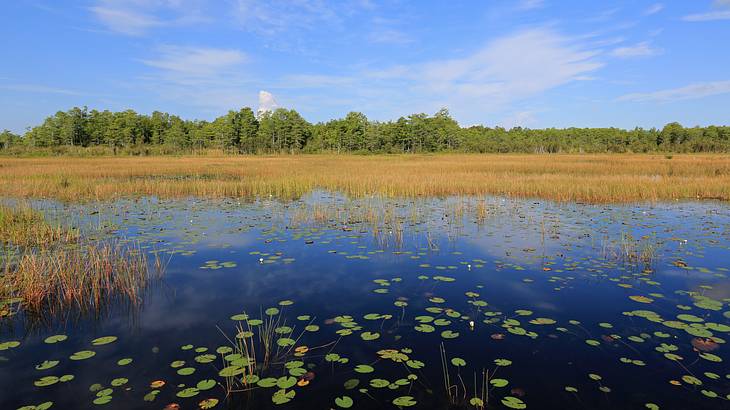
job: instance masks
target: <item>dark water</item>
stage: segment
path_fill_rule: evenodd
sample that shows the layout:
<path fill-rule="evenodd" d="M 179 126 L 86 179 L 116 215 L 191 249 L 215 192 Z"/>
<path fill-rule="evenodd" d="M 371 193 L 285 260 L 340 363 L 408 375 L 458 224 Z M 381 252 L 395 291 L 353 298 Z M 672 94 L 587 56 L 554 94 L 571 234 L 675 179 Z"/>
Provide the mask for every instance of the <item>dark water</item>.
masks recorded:
<path fill-rule="evenodd" d="M 153 199 L 82 205 L 36 203 L 51 218 L 80 227 L 89 234 L 118 237 L 141 242 L 146 252 L 156 252 L 170 262 L 163 279 L 152 284 L 139 307 L 116 301 L 101 312 L 71 312 L 64 316 L 27 317 L 21 312 L 0 324 L 0 400 L 0 410 L 53 401 L 53 408 L 159 409 L 176 402 L 183 409 L 196 409 L 205 398 L 220 400 L 214 408 L 341 408 L 398 408 L 474 408 L 468 401 L 476 396 L 486 399 L 488 408 L 571 409 L 730 409 L 730 348 L 724 343 L 730 334 L 730 205 L 719 203 L 681 203 L 629 206 L 596 206 L 487 198 L 485 219 L 477 221 L 477 199 L 450 199 L 383 201 L 375 199 L 352 201 L 320 193 L 297 201 L 160 201 Z M 220 370 L 231 365 L 226 347 L 235 348 L 236 325 L 248 326 L 229 317 L 246 312 L 250 317 L 277 321 L 271 364 L 256 371 L 260 379 L 275 377 L 280 387 L 242 386 L 240 374 L 233 379 L 233 389 L 246 391 L 227 394 Z M 74 375 L 72 380 L 39 387 L 33 383 L 46 376 Z M 452 398 L 447 395 L 440 353 L 445 350 Z M 69 360 L 73 353 L 88 350 L 96 353 L 86 360 Z M 57 366 L 41 371 L 34 367 L 45 360 L 59 360 Z M 91 340 L 116 335 L 115 342 L 97 346 Z M 58 333 L 69 337 L 51 345 L 43 340 Z M 211 389 L 186 390 L 209 378 Z M 291 338 L 293 346 L 276 347 L 278 338 Z M 310 347 L 303 356 L 294 356 L 294 347 Z M 482 389 L 483 371 L 494 381 Z M 311 379 L 307 386 L 288 385 L 303 378 Z M 356 366 L 372 366 L 371 373 L 356 372 Z M 208 364 L 197 362 L 205 354 L 215 355 Z M 164 380 L 164 387 L 150 388 L 151 381 Z M 288 394 L 291 400 L 282 404 L 272 402 Z M 256 342 L 258 364 L 264 353 Z M 122 358 L 132 358 L 131 364 L 118 365 Z M 262 330 L 253 325 L 254 341 Z"/>

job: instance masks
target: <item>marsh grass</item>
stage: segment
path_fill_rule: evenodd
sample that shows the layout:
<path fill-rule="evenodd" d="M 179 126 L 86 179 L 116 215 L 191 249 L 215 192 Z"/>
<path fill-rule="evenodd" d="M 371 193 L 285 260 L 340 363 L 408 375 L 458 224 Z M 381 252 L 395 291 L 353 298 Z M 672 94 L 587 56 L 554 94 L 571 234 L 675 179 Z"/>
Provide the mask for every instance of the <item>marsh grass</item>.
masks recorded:
<path fill-rule="evenodd" d="M 661 155 L 631 154 L 573 155 L 516 155 L 439 154 L 435 155 L 380 155 L 376 156 L 324 155 L 225 157 L 161 157 L 43 158 L 4 158 L 0 173 L 0 196 L 17 197 L 50 197 L 66 200 L 85 200 L 147 195 L 163 197 L 259 197 L 296 198 L 317 189 L 339 192 L 355 197 L 379 196 L 394 197 L 489 195 L 542 198 L 560 201 L 576 201 L 593 203 L 693 199 L 730 199 L 730 157 L 726 155 L 677 155 L 669 162 Z"/>
<path fill-rule="evenodd" d="M 610 260 L 630 266 L 640 268 L 644 270 L 651 270 L 657 260 L 659 251 L 659 246 L 645 238 L 639 239 L 635 239 L 629 234 L 622 232 L 620 239 L 616 241 L 608 242 L 604 242 L 602 252 L 604 258 Z"/>
<path fill-rule="evenodd" d="M 145 252 L 137 245 L 115 240 L 100 240 L 90 241 L 81 237 L 78 230 L 49 224 L 41 213 L 25 205 L 14 207 L 0 207 L 0 298 L 4 314 L 0 316 L 10 316 L 18 310 L 10 312 L 9 307 L 18 305 L 30 315 L 52 314 L 71 309 L 82 311 L 97 311 L 111 302 L 122 299 L 136 305 L 141 301 L 143 291 L 151 281 L 162 275 L 166 265 L 157 254 L 150 260 Z"/>
<path fill-rule="evenodd" d="M 100 243 L 81 243 L 73 246 L 53 247 L 37 250 L 19 250 L 16 256 L 3 258 L 0 282 L 5 298 L 19 298 L 24 309 L 32 313 L 56 312 L 62 309 L 77 308 L 84 311 L 97 310 L 109 302 L 120 298 L 138 304 L 142 297 L 142 293 L 150 281 L 161 276 L 164 269 L 163 263 L 156 255 L 151 267 L 147 255 L 137 247 L 133 247 L 117 242 L 102 242 Z"/>
<path fill-rule="evenodd" d="M 52 225 L 47 222 L 41 213 L 36 211 L 27 205 L 23 205 L 13 208 L 4 205 L 0 205 L 0 244 L 7 246 L 15 246 L 27 248 L 31 247 L 35 248 L 63 242 L 68 243 L 77 241 L 79 237 L 79 230 L 64 228 L 59 225 Z"/>

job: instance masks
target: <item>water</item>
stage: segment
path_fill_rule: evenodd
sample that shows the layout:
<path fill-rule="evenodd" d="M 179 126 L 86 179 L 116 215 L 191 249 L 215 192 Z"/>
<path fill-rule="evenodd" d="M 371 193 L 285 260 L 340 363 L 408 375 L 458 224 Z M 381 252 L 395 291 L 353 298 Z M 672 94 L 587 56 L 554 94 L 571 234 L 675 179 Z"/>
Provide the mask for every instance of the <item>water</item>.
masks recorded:
<path fill-rule="evenodd" d="M 394 408 L 400 407 L 429 408 L 469 408 L 472 397 L 487 399 L 489 408 L 568 409 L 644 409 L 718 409 L 727 408 L 730 389 L 729 349 L 724 344 L 730 330 L 730 280 L 730 206 L 713 202 L 646 205 L 600 206 L 486 198 L 486 218 L 477 220 L 478 199 L 352 200 L 319 192 L 297 201 L 180 200 L 162 201 L 152 198 L 88 204 L 35 203 L 52 219 L 79 226 L 89 235 L 130 239 L 169 261 L 164 278 L 150 287 L 137 307 L 117 300 L 99 312 L 77 312 L 30 318 L 21 313 L 1 323 L 0 342 L 19 341 L 21 345 L 0 350 L 0 409 L 53 402 L 53 408 L 159 409 L 176 402 L 182 409 L 196 409 L 204 399 L 220 400 L 214 408 L 339 408 Z M 218 372 L 232 363 L 223 359 L 244 322 L 229 319 L 245 312 L 250 317 L 277 321 L 271 364 L 256 372 L 260 379 L 273 378 L 278 387 L 260 387 L 234 382 L 232 389 L 245 391 L 226 394 L 227 379 Z M 33 384 L 42 377 L 72 375 L 74 379 L 41 387 Z M 447 394 L 440 354 L 445 349 L 451 397 Z M 96 353 L 86 360 L 69 360 L 70 355 L 87 349 Z M 57 366 L 41 371 L 34 367 L 45 360 L 59 360 Z M 112 343 L 96 346 L 91 341 L 103 336 L 117 336 Z M 49 345 L 43 339 L 58 333 L 69 339 Z M 481 389 L 483 370 L 489 374 L 488 395 Z M 310 348 L 301 358 L 292 353 L 301 345 Z M 372 366 L 370 374 L 355 371 L 357 365 Z M 149 383 L 162 380 L 166 385 L 154 390 Z M 307 386 L 288 385 L 303 379 L 310 380 Z M 259 367 L 264 353 L 256 342 Z M 642 261 L 624 255 L 644 253 Z M 125 357 L 133 360 L 125 366 L 116 363 Z M 262 326 L 253 326 L 256 341 Z"/>

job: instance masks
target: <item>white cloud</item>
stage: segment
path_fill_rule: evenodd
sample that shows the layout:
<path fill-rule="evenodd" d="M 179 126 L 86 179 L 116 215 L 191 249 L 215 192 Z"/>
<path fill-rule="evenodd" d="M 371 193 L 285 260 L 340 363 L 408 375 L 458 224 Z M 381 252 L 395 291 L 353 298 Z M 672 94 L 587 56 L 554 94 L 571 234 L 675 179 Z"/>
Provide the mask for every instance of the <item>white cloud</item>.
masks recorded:
<path fill-rule="evenodd" d="M 665 6 L 661 3 L 655 3 L 645 10 L 644 13 L 646 15 L 652 15 L 657 13 L 663 10 Z"/>
<path fill-rule="evenodd" d="M 166 72 L 171 76 L 177 76 L 185 78 L 206 78 L 218 76 L 225 71 L 241 64 L 247 60 L 245 54 L 238 50 L 232 49 L 224 49 L 197 47 L 163 46 L 158 49 L 159 54 L 155 59 L 142 60 L 143 63 L 149 66 L 157 68 Z"/>
<path fill-rule="evenodd" d="M 198 12 L 197 0 L 97 0 L 96 5 L 89 8 L 97 20 L 109 30 L 122 34 L 134 36 L 144 35 L 151 29 L 168 26 L 176 26 L 204 22 L 208 20 Z"/>
<path fill-rule="evenodd" d="M 730 10 L 726 9 L 730 6 L 730 0 L 715 0 L 713 3 L 715 10 L 709 12 L 686 15 L 682 19 L 689 22 L 702 22 L 709 21 L 726 20 L 730 20 Z"/>
<path fill-rule="evenodd" d="M 652 56 L 657 55 L 662 53 L 662 49 L 652 48 L 649 42 L 645 41 L 629 46 L 619 47 L 612 50 L 610 54 L 613 56 L 621 58 L 644 57 Z"/>
<path fill-rule="evenodd" d="M 528 128 L 538 123 L 533 111 L 521 111 L 512 114 L 502 120 L 497 122 L 497 126 L 498 125 L 504 128 L 509 129 L 516 127 Z"/>
<path fill-rule="evenodd" d="M 720 10 L 716 11 L 703 13 L 687 15 L 682 18 L 684 21 L 693 22 L 715 21 L 718 20 L 730 20 L 730 10 Z"/>
<path fill-rule="evenodd" d="M 156 49 L 156 56 L 140 61 L 155 70 L 142 78 L 143 86 L 165 98 L 175 101 L 181 101 L 201 107 L 224 110 L 252 103 L 255 91 L 251 90 L 255 81 L 245 70 L 245 64 L 248 59 L 245 53 L 235 49 L 228 49 L 166 45 Z"/>
<path fill-rule="evenodd" d="M 549 90 L 569 83 L 581 81 L 604 65 L 597 59 L 599 53 L 598 49 L 590 49 L 576 40 L 562 35 L 549 28 L 531 28 L 497 38 L 478 49 L 460 58 L 434 60 L 419 63 L 398 65 L 359 72 L 348 76 L 317 76 L 311 84 L 312 88 L 318 90 L 324 100 L 331 96 L 341 98 L 347 96 L 349 107 L 367 112 L 367 107 L 391 117 L 399 113 L 434 112 L 444 106 L 449 107 L 456 118 L 465 123 L 484 122 L 486 114 L 509 108 L 511 102 L 539 96 Z M 281 88 L 293 88 L 284 84 Z"/>
<path fill-rule="evenodd" d="M 258 95 L 258 105 L 257 114 L 260 115 L 267 112 L 271 112 L 280 107 L 277 102 L 272 93 L 267 91 L 261 90 Z"/>
<path fill-rule="evenodd" d="M 717 95 L 730 93 L 730 81 L 718 81 L 714 82 L 708 82 L 691 84 L 683 87 L 656 91 L 645 93 L 634 93 L 621 96 L 616 100 L 620 101 L 645 102 L 668 102 L 702 98 Z"/>
<path fill-rule="evenodd" d="M 97 19 L 108 28 L 113 31 L 129 35 L 140 35 L 147 31 L 148 29 L 162 25 L 162 22 L 153 16 L 140 13 L 135 11 L 101 6 L 91 7 L 92 12 L 96 15 Z"/>
<path fill-rule="evenodd" d="M 483 100 L 491 105 L 491 101 L 501 101 L 518 99 L 532 96 L 575 80 L 580 76 L 600 68 L 602 64 L 594 60 L 598 52 L 584 50 L 569 39 L 549 29 L 538 28 L 523 31 L 494 40 L 479 51 L 460 59 L 436 61 L 411 68 L 411 76 L 417 83 L 417 87 L 435 93 L 440 93 L 450 98 Z"/>

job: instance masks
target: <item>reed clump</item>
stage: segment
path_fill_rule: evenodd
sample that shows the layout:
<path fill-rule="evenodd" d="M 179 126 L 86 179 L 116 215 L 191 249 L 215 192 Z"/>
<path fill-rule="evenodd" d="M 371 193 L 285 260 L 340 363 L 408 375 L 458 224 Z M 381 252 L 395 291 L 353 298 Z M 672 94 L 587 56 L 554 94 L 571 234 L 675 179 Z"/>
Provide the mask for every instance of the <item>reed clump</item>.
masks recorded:
<path fill-rule="evenodd" d="M 0 173 L 0 196 L 23 198 L 49 197 L 71 201 L 149 195 L 161 197 L 261 197 L 296 198 L 317 189 L 341 192 L 354 197 L 380 196 L 391 197 L 430 197 L 490 195 L 597 203 L 694 199 L 730 200 L 730 156 L 715 154 L 676 154 L 670 162 L 661 155 L 635 154 L 486 154 L 378 155 L 368 156 L 323 154 L 317 155 L 265 156 L 145 157 L 60 158 L 4 158 Z"/>
<path fill-rule="evenodd" d="M 148 285 L 150 281 L 160 276 L 163 270 L 161 260 L 156 256 L 152 269 L 145 253 L 137 247 L 129 247 L 117 242 L 104 242 L 100 243 L 85 243 L 74 246 L 21 251 L 16 257 L 4 258 L 0 283 L 8 298 L 19 298 L 24 308 L 32 312 L 53 311 L 60 308 L 76 307 L 82 310 L 95 310 L 117 297 L 136 303 L 140 302 L 142 292 Z"/>
<path fill-rule="evenodd" d="M 76 308 L 82 311 L 96 310 L 113 301 L 123 299 L 135 304 L 141 301 L 142 293 L 151 281 L 162 275 L 165 266 L 156 253 L 152 260 L 136 245 L 114 240 L 88 241 L 80 236 L 78 230 L 48 224 L 41 213 L 25 206 L 15 208 L 7 207 L 0 208 L 0 304 L 4 312 L 0 317 L 11 316 L 17 309 L 10 309 L 11 305 L 20 307 L 30 313 L 53 313 L 63 309 Z"/>
<path fill-rule="evenodd" d="M 0 244 L 5 245 L 12 245 L 22 247 L 40 247 L 61 242 L 67 243 L 76 241 L 79 237 L 79 230 L 63 228 L 59 225 L 52 225 L 46 222 L 42 214 L 25 205 L 14 208 L 2 205 L 0 205 Z"/>
<path fill-rule="evenodd" d="M 644 238 L 640 240 L 634 239 L 631 235 L 623 232 L 619 240 L 608 243 L 604 243 L 602 251 L 604 258 L 620 263 L 644 269 L 651 269 L 655 263 L 660 249 L 659 245 L 651 242 Z"/>

